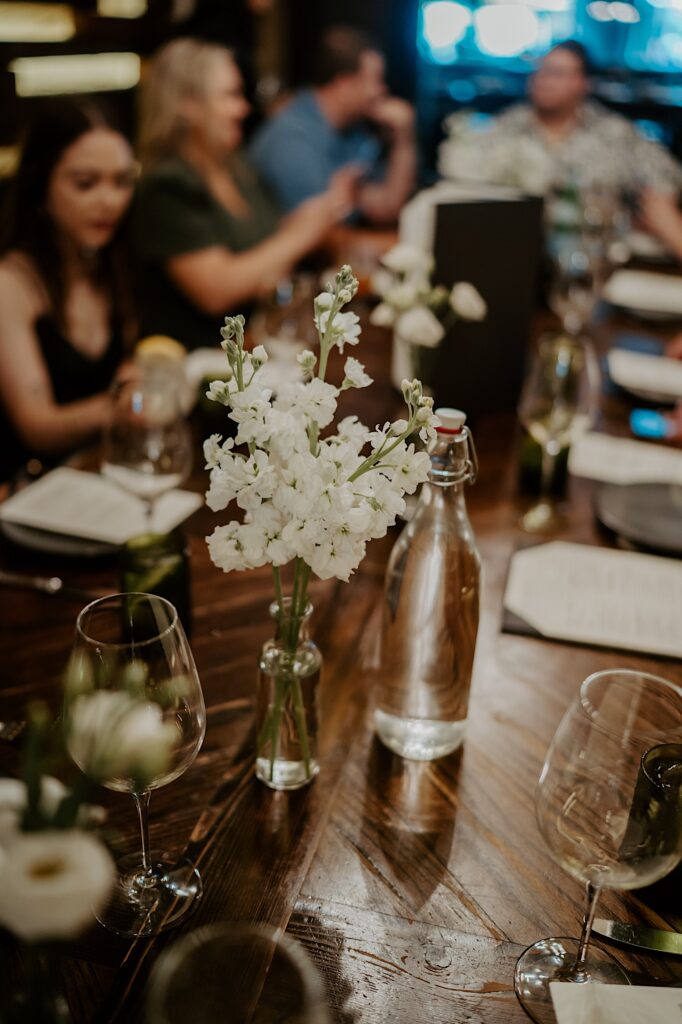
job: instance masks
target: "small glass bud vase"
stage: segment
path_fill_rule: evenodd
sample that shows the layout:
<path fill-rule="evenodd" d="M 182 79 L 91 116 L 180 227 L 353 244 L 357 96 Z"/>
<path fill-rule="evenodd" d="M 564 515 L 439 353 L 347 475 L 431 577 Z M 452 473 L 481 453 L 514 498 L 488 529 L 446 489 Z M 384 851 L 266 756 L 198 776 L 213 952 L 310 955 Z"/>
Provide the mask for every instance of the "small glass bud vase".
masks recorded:
<path fill-rule="evenodd" d="M 308 635 L 312 606 L 309 602 L 303 610 L 295 611 L 291 598 L 284 598 L 281 608 L 277 601 L 272 603 L 269 610 L 277 625 L 275 637 L 265 643 L 260 656 L 256 722 L 257 734 L 256 776 L 266 785 L 277 790 L 295 790 L 309 784 L 320 769 L 316 755 L 318 718 L 317 694 L 322 662 L 320 651 Z"/>

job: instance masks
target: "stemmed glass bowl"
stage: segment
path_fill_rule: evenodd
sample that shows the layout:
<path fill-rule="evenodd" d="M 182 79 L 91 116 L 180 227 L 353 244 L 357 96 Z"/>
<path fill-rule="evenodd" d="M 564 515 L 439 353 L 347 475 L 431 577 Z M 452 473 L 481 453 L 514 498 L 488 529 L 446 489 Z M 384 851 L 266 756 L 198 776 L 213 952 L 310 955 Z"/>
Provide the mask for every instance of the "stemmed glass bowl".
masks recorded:
<path fill-rule="evenodd" d="M 675 753 L 682 738 L 682 687 L 661 678 L 631 670 L 610 670 L 593 674 L 582 683 L 578 696 L 563 717 L 545 759 L 536 792 L 536 810 L 539 827 L 553 858 L 571 877 L 587 886 L 587 904 L 581 939 L 546 938 L 527 948 L 515 965 L 515 992 L 525 1010 L 539 1024 L 555 1022 L 549 988 L 551 981 L 629 984 L 627 975 L 608 953 L 588 947 L 599 894 L 603 888 L 627 890 L 650 885 L 668 874 L 682 859 L 682 763 Z"/>
<path fill-rule="evenodd" d="M 67 691 L 65 717 L 69 754 L 82 771 L 112 791 L 130 793 L 138 812 L 142 852 L 122 858 L 119 864 L 120 879 L 109 906 L 98 919 L 106 927 L 124 936 L 151 936 L 177 923 L 193 907 L 202 890 L 200 875 L 191 862 L 149 848 L 148 808 L 151 792 L 176 780 L 193 763 L 205 734 L 205 707 L 196 665 L 175 607 L 165 599 L 148 593 L 113 594 L 90 603 L 78 616 L 72 656 L 72 685 Z"/>

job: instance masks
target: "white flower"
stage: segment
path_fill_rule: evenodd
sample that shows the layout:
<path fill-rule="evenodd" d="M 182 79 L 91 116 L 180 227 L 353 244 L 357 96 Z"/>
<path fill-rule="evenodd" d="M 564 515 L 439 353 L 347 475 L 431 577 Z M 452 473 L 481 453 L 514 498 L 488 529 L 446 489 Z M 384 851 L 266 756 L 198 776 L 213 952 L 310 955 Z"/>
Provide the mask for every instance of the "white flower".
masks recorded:
<path fill-rule="evenodd" d="M 95 837 L 79 830 L 23 832 L 14 841 L 2 860 L 2 884 L 0 888 L 0 923 L 25 942 L 67 939 L 75 937 L 89 925 L 95 913 L 105 904 L 115 878 L 115 871 L 112 858 L 102 843 Z"/>
<path fill-rule="evenodd" d="M 369 317 L 370 323 L 376 326 L 387 327 L 392 327 L 395 322 L 397 314 L 393 307 L 385 301 L 378 304 L 370 313 Z"/>
<path fill-rule="evenodd" d="M 281 389 L 275 404 L 275 408 L 305 416 L 322 428 L 332 422 L 336 409 L 336 400 L 340 391 L 332 385 L 316 377 L 305 383 L 298 382 L 285 384 Z"/>
<path fill-rule="evenodd" d="M 402 339 L 411 344 L 432 348 L 437 346 L 444 336 L 445 332 L 443 326 L 431 310 L 423 306 L 418 306 L 402 314 L 396 323 L 396 327 Z"/>
<path fill-rule="evenodd" d="M 373 294 L 383 297 L 386 293 L 395 283 L 395 275 L 387 269 L 380 267 L 371 275 L 370 287 Z"/>
<path fill-rule="evenodd" d="M 385 267 L 397 274 L 423 273 L 430 274 L 432 259 L 425 251 L 407 243 L 398 243 L 381 257 L 381 261 Z"/>
<path fill-rule="evenodd" d="M 254 367 L 258 368 L 268 361 L 268 354 L 263 345 L 256 345 L 251 353 L 251 360 Z"/>
<path fill-rule="evenodd" d="M 124 691 L 97 690 L 91 694 L 78 697 L 70 707 L 67 737 L 67 745 L 72 758 L 85 774 L 99 781 L 132 781 L 137 784 L 148 784 L 167 767 L 173 749 L 180 739 L 177 725 L 172 721 L 164 721 L 161 707 L 155 703 L 136 698 Z"/>
<path fill-rule="evenodd" d="M 27 795 L 25 783 L 21 780 L 10 778 L 2 778 L 0 782 L 0 845 L 6 843 L 21 826 L 21 819 L 27 804 Z M 56 778 L 49 776 L 42 776 L 41 783 L 40 811 L 47 816 L 51 816 L 55 814 L 60 803 L 67 791 L 63 784 Z"/>
<path fill-rule="evenodd" d="M 210 400 L 215 401 L 227 406 L 230 402 L 230 388 L 229 383 L 225 380 L 217 380 L 210 383 L 206 396 Z"/>
<path fill-rule="evenodd" d="M 326 335 L 328 328 L 333 342 L 342 354 L 345 344 L 354 345 L 358 343 L 361 331 L 358 315 L 352 312 L 341 313 L 337 312 L 330 322 L 330 309 L 326 310 L 315 316 L 315 325 L 322 336 Z"/>
<path fill-rule="evenodd" d="M 474 321 L 482 321 L 487 316 L 487 305 L 476 288 L 468 282 L 458 282 L 453 287 L 450 293 L 449 300 L 452 310 L 462 319 Z"/>
<path fill-rule="evenodd" d="M 342 389 L 353 388 L 363 388 L 369 386 L 373 383 L 373 379 L 366 373 L 363 365 L 359 361 L 352 357 L 347 357 L 344 368 L 344 380 L 342 385 Z"/>
<path fill-rule="evenodd" d="M 317 359 L 314 353 L 309 350 L 305 350 L 297 355 L 297 361 L 305 372 L 312 372 L 316 364 Z"/>
<path fill-rule="evenodd" d="M 384 300 L 398 312 L 408 310 L 419 303 L 419 290 L 416 283 L 406 281 L 397 284 L 386 293 Z"/>

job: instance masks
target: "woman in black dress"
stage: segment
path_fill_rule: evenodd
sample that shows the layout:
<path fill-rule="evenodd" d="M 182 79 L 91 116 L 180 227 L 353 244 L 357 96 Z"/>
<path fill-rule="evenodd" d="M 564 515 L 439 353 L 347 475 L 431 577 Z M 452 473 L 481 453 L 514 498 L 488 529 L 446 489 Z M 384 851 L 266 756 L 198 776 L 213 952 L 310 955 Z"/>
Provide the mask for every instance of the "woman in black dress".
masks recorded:
<path fill-rule="evenodd" d="M 123 249 L 123 224 L 134 189 L 135 165 L 130 145 L 99 108 L 87 100 L 47 104 L 26 133 L 19 168 L 4 211 L 0 233 L 0 478 L 6 481 L 33 455 L 49 462 L 93 438 L 107 421 L 110 405 L 108 389 L 134 331 L 127 255 Z"/>

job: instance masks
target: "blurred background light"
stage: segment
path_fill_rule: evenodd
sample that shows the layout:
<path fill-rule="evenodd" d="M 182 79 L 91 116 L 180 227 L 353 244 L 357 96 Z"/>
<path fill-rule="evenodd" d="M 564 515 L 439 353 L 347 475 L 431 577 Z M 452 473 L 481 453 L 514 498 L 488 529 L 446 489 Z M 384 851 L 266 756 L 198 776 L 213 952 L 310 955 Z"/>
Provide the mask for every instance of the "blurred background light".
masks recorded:
<path fill-rule="evenodd" d="M 613 20 L 619 22 L 627 24 L 635 24 L 639 22 L 640 18 L 639 13 L 633 5 L 622 0 L 614 0 L 614 2 L 609 3 L 609 7 Z"/>
<path fill-rule="evenodd" d="M 141 17 L 147 12 L 147 0 L 97 0 L 97 14 L 102 17 L 123 18 L 128 18 L 132 19 Z"/>
<path fill-rule="evenodd" d="M 510 57 L 520 55 L 536 43 L 539 36 L 539 23 L 536 15 L 530 8 L 509 4 L 496 4 L 479 8 L 474 15 L 474 21 L 477 43 L 481 51 L 490 55 Z"/>
<path fill-rule="evenodd" d="M 610 4 L 605 0 L 593 0 L 595 1 L 587 5 L 587 13 L 595 20 L 603 22 L 609 22 L 614 19 L 610 10 Z"/>
<path fill-rule="evenodd" d="M 470 8 L 454 0 L 432 0 L 421 7 L 419 50 L 433 63 L 450 64 L 455 60 L 457 53 L 457 45 L 464 37 L 472 22 L 472 14 Z"/>
<path fill-rule="evenodd" d="M 17 58 L 9 63 L 8 70 L 14 74 L 17 95 L 24 97 L 58 94 L 98 92 L 128 89 L 138 84 L 140 76 L 140 58 L 136 53 L 118 52 Z"/>
<path fill-rule="evenodd" d="M 0 42 L 60 42 L 68 40 L 74 36 L 76 29 L 74 13 L 71 7 L 62 4 L 5 2 L 0 2 Z"/>

